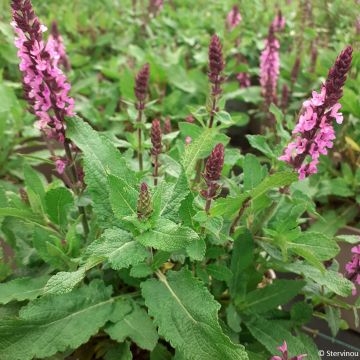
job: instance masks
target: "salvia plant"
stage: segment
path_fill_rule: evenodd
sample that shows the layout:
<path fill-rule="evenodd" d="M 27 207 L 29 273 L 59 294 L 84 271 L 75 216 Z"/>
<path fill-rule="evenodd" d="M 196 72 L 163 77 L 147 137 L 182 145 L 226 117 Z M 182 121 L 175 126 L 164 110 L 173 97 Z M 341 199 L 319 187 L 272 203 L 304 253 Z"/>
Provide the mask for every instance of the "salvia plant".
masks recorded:
<path fill-rule="evenodd" d="M 328 153 L 336 150 L 336 134 L 351 125 L 340 103 L 347 92 L 354 53 L 352 46 L 347 46 L 335 57 L 328 57 L 325 67 L 317 62 L 318 51 L 315 39 L 305 61 L 299 52 L 286 63 L 286 82 L 281 76 L 281 45 L 288 42 L 287 27 L 293 23 L 278 7 L 268 22 L 256 56 L 226 54 L 231 45 L 218 34 L 206 35 L 208 46 L 183 39 L 189 46 L 186 51 L 169 55 L 169 59 L 182 56 L 191 68 L 191 51 L 199 51 L 202 69 L 195 74 L 201 85 L 204 96 L 193 96 L 190 105 L 178 116 L 165 109 L 177 102 L 180 87 L 187 102 L 194 82 L 178 80 L 185 74 L 171 69 L 172 84 L 167 85 L 156 61 L 151 57 L 137 61 L 141 50 L 128 47 L 135 56 L 122 64 L 135 70 L 126 74 L 130 85 L 122 89 L 122 99 L 112 106 L 122 133 L 90 120 L 83 94 L 88 85 L 70 87 L 79 59 L 68 55 L 60 21 L 50 22 L 50 32 L 40 20 L 30 0 L 11 0 L 12 24 L 22 86 L 14 116 L 29 116 L 53 176 L 44 176 L 36 155 L 20 154 L 25 159 L 16 175 L 21 181 L 13 181 L 13 167 L 5 168 L 0 185 L 0 288 L 0 360 L 58 359 L 243 360 L 283 360 L 320 359 L 313 337 L 316 331 L 307 324 L 315 317 L 327 319 L 333 336 L 347 324 L 340 316 L 340 310 L 353 310 L 356 319 L 359 299 L 351 306 L 345 298 L 357 296 L 356 286 L 360 285 L 360 254 L 359 237 L 354 235 L 336 235 L 326 209 L 326 197 L 334 193 L 326 189 L 336 186 L 331 177 L 337 170 Z M 228 113 L 226 102 L 238 95 L 259 106 L 248 109 L 254 120 L 261 122 L 259 133 L 240 136 L 252 146 L 244 154 L 230 144 L 229 131 L 239 122 Z M 177 1 L 132 2 L 131 16 L 138 31 L 135 36 L 152 36 L 152 27 L 173 26 L 170 20 L 162 25 L 161 18 L 167 6 L 177 13 Z M 249 14 L 234 2 L 224 12 L 221 23 L 231 42 L 241 44 L 240 30 Z M 344 271 L 340 270 L 336 259 L 340 242 L 352 244 Z M 322 82 L 306 82 L 301 74 L 305 66 L 310 73 L 320 70 Z M 321 184 L 326 184 L 317 198 L 311 181 L 323 175 L 324 169 L 330 169 Z M 301 16 L 311 22 L 311 2 L 300 2 Z M 175 86 L 173 103 L 166 96 L 167 86 Z M 102 67 L 102 76 L 116 78 L 116 72 Z M 238 89 L 229 91 L 228 83 L 233 78 Z M 305 34 L 299 33 L 298 46 L 303 47 Z M 354 201 L 360 203 L 354 192 L 344 193 Z M 346 142 L 356 149 L 357 143 L 345 135 Z M 356 178 L 351 169 L 345 168 L 347 178 Z M 109 112 L 107 101 L 95 100 Z M 349 219 L 357 218 L 349 205 Z M 256 71 L 248 69 L 253 60 L 257 65 Z M 19 128 L 17 136 L 29 141 Z"/>

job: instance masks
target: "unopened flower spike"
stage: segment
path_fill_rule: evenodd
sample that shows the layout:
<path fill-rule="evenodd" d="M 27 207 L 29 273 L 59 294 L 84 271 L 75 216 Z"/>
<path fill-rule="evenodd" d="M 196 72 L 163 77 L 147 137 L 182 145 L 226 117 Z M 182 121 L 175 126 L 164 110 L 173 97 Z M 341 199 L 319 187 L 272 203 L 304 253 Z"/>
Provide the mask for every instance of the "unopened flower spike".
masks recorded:
<path fill-rule="evenodd" d="M 246 88 L 250 86 L 251 84 L 250 75 L 246 72 L 240 72 L 242 73 L 238 73 L 238 75 L 236 77 L 239 83 L 240 88 Z"/>
<path fill-rule="evenodd" d="M 144 109 L 145 104 L 144 102 L 146 98 L 148 91 L 148 85 L 150 73 L 150 66 L 149 64 L 145 64 L 140 70 L 136 76 L 134 89 L 135 95 L 138 101 L 137 106 L 138 109 Z"/>
<path fill-rule="evenodd" d="M 277 103 L 277 86 L 279 74 L 280 65 L 279 58 L 279 47 L 280 49 L 279 41 L 276 39 L 275 34 L 274 27 L 270 25 L 268 36 L 265 42 L 265 47 L 261 54 L 260 61 L 260 83 L 262 91 L 262 95 L 265 101 L 266 109 L 267 110 L 271 103 Z"/>
<path fill-rule="evenodd" d="M 284 16 L 283 15 L 281 10 L 279 9 L 275 18 L 272 24 L 276 32 L 279 32 L 285 29 L 286 21 Z"/>
<path fill-rule="evenodd" d="M 308 356 L 305 354 L 299 355 L 289 358 L 287 344 L 285 340 L 284 340 L 283 344 L 277 348 L 282 354 L 281 356 L 277 356 L 277 355 L 272 357 L 271 360 L 301 360 Z"/>
<path fill-rule="evenodd" d="M 140 191 L 137 206 L 137 211 L 138 219 L 143 220 L 148 219 L 152 212 L 152 208 L 151 197 L 150 192 L 148 186 L 144 181 L 140 186 Z"/>
<path fill-rule="evenodd" d="M 166 117 L 164 124 L 164 133 L 167 134 L 171 133 L 172 131 L 171 121 L 170 117 Z"/>
<path fill-rule="evenodd" d="M 153 155 L 154 159 L 153 163 L 154 167 L 153 175 L 154 179 L 154 185 L 156 186 L 158 181 L 159 159 L 159 155 L 161 154 L 162 150 L 162 134 L 160 122 L 160 121 L 156 119 L 152 121 L 151 134 L 151 139 L 152 145 L 151 154 Z"/>
<path fill-rule="evenodd" d="M 345 82 L 347 74 L 350 68 L 352 59 L 352 49 L 350 45 L 338 56 L 334 65 L 329 71 L 326 82 L 322 85 L 320 93 L 313 91 L 312 98 L 304 102 L 300 117 L 296 126 L 293 132 L 293 141 L 288 145 L 283 154 L 279 159 L 289 163 L 299 173 L 299 179 L 303 179 L 309 175 L 317 173 L 317 167 L 321 153 L 326 156 L 329 148 L 332 148 L 335 137 L 335 132 L 333 126 L 334 119 L 340 125 L 343 121 L 343 115 L 339 111 L 342 106 L 338 102 L 342 96 L 342 88 Z"/>
<path fill-rule="evenodd" d="M 204 172 L 203 177 L 207 185 L 207 189 L 201 191 L 201 195 L 206 199 L 206 206 L 205 211 L 208 212 L 210 208 L 211 201 L 216 195 L 218 188 L 219 190 L 219 185 L 217 182 L 220 178 L 224 163 L 224 153 L 225 149 L 223 144 L 220 143 L 215 146 L 206 163 Z"/>

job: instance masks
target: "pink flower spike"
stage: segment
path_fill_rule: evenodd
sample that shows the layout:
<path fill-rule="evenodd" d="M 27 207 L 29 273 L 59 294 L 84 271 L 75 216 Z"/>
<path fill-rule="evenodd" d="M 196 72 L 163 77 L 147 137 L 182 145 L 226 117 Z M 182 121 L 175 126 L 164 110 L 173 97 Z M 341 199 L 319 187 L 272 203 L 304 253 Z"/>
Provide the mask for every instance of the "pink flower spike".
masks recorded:
<path fill-rule="evenodd" d="M 288 352 L 287 351 L 287 344 L 285 340 L 284 340 L 283 344 L 280 346 L 276 348 L 281 352 L 284 353 Z"/>
<path fill-rule="evenodd" d="M 360 245 L 356 246 L 351 249 L 351 252 L 355 254 L 359 254 L 360 256 Z M 360 242 L 360 237 L 359 240 Z"/>
<path fill-rule="evenodd" d="M 326 90 L 325 86 L 322 86 L 321 91 L 319 94 L 315 91 L 312 92 L 312 97 L 311 101 L 314 106 L 320 106 L 324 104 L 326 94 Z"/>
<path fill-rule="evenodd" d="M 231 10 L 228 14 L 226 20 L 227 27 L 229 31 L 230 31 L 234 30 L 235 26 L 236 28 L 240 22 L 241 22 L 242 18 L 238 8 L 236 5 L 234 5 Z"/>

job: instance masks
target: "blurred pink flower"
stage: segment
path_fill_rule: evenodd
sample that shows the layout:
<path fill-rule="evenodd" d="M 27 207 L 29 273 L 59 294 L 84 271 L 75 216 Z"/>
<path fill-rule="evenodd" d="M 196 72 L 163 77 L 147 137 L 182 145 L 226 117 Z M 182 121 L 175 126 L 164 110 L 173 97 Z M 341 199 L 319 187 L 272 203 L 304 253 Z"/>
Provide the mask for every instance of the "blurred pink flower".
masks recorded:
<path fill-rule="evenodd" d="M 298 355 L 290 358 L 288 357 L 288 353 L 287 344 L 285 340 L 284 340 L 283 344 L 277 348 L 282 354 L 282 356 L 274 356 L 270 359 L 273 360 L 301 360 L 307 356 L 306 354 Z"/>
<path fill-rule="evenodd" d="M 231 10 L 228 14 L 226 20 L 226 24 L 227 28 L 229 31 L 233 31 L 239 24 L 242 20 L 242 18 L 238 8 L 238 6 L 234 5 Z"/>

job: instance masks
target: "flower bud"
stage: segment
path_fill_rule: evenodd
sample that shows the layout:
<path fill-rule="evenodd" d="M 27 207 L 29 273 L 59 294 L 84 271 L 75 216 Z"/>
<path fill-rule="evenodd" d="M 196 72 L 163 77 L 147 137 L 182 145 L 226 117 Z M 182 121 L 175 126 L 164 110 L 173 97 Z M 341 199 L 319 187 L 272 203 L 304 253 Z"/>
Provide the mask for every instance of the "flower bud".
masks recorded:
<path fill-rule="evenodd" d="M 152 211 L 151 197 L 147 184 L 143 182 L 140 187 L 140 192 L 137 205 L 137 211 L 138 219 L 142 220 L 145 219 L 149 218 L 150 215 Z"/>
<path fill-rule="evenodd" d="M 160 154 L 162 151 L 162 133 L 160 123 L 160 121 L 156 119 L 152 121 L 151 134 L 151 139 L 152 145 L 151 154 L 155 156 Z"/>

